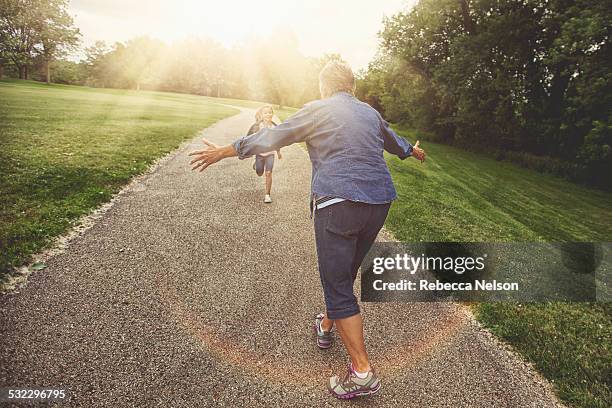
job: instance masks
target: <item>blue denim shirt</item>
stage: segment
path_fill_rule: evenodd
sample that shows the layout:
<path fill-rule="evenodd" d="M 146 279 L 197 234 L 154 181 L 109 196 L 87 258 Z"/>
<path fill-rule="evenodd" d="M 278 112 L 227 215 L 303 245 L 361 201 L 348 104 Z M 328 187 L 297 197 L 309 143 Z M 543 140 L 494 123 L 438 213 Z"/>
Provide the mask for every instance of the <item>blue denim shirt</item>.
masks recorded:
<path fill-rule="evenodd" d="M 394 132 L 376 110 L 345 92 L 338 92 L 331 97 L 306 104 L 302 109 L 278 126 L 240 138 L 233 143 L 240 160 L 257 154 L 276 150 L 294 143 L 305 141 L 312 165 L 312 179 L 311 192 L 315 197 L 328 196 L 343 198 L 352 201 L 373 204 L 389 203 L 397 197 L 393 183 L 383 155 L 383 150 L 396 155 L 402 160 L 412 155 L 412 145 Z"/>

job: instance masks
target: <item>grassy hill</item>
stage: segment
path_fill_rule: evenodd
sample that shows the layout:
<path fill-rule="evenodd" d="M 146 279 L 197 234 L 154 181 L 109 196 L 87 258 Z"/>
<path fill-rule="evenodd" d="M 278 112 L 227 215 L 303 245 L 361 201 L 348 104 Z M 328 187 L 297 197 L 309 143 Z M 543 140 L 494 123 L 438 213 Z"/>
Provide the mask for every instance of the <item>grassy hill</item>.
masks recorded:
<path fill-rule="evenodd" d="M 392 207 L 386 225 L 400 240 L 410 242 L 519 242 L 612 241 L 612 194 L 590 189 L 550 176 L 451 147 L 427 142 L 421 142 L 429 155 L 424 165 L 412 160 L 402 161 L 391 155 L 387 160 L 399 197 Z M 494 333 L 507 341 L 553 383 L 560 397 L 574 407 L 612 407 L 612 394 L 610 390 L 610 368 L 612 364 L 612 303 L 483 303 L 472 305 L 477 318 Z M 417 140 L 414 132 L 399 131 L 413 143 Z"/>
<path fill-rule="evenodd" d="M 612 241 L 612 194 L 591 189 L 571 183 L 556 177 L 539 173 L 504 162 L 448 146 L 426 142 L 421 142 L 429 154 L 424 166 L 414 160 L 401 161 L 390 155 L 387 161 L 397 187 L 399 198 L 386 224 L 397 233 L 398 239 L 412 241 L 520 242 Z M 412 132 L 399 132 L 413 142 L 417 139 Z M 418 222 L 406 223 L 412 217 Z"/>
<path fill-rule="evenodd" d="M 216 104 L 210 98 L 166 93 L 95 89 L 82 87 L 40 84 L 36 82 L 0 80 L 0 206 L 0 275 L 28 260 L 29 256 L 47 246 L 54 238 L 67 230 L 81 216 L 105 202 L 134 176 L 144 171 L 156 159 L 177 148 L 182 141 L 192 138 L 200 130 L 227 116 L 234 114 L 237 110 Z"/>

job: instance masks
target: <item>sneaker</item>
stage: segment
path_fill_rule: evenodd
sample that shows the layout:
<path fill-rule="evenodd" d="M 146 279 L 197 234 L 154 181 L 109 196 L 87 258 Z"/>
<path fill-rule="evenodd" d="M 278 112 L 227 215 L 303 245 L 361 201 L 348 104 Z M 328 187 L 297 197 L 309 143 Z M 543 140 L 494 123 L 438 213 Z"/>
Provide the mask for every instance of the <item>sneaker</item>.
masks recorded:
<path fill-rule="evenodd" d="M 381 385 L 378 377 L 372 369 L 368 374 L 367 377 L 362 379 L 356 375 L 351 365 L 349 365 L 348 373 L 347 373 L 343 380 L 337 376 L 331 377 L 328 384 L 328 391 L 335 397 L 341 399 L 351 399 L 355 397 L 374 394 L 379 391 Z"/>
<path fill-rule="evenodd" d="M 322 330 L 321 325 L 325 314 L 321 313 L 315 316 L 315 323 L 313 326 L 314 331 L 316 335 L 317 341 L 317 346 L 321 349 L 327 349 L 331 347 L 333 339 L 332 331 L 327 332 Z"/>
<path fill-rule="evenodd" d="M 270 195 L 265 195 L 264 202 L 265 203 L 272 203 L 272 200 Z"/>

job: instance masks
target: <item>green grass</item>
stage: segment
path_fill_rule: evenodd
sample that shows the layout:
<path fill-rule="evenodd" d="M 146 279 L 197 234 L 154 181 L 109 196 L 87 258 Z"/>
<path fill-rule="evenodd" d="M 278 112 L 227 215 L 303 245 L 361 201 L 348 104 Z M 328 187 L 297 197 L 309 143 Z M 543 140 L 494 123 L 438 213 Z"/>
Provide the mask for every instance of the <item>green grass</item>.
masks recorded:
<path fill-rule="evenodd" d="M 5 277 L 7 271 L 28 261 L 31 255 L 47 247 L 53 239 L 71 227 L 79 217 L 105 202 L 134 176 L 145 171 L 154 160 L 178 147 L 181 142 L 195 136 L 198 131 L 221 119 L 237 112 L 237 110 L 212 103 L 215 99 L 168 93 L 94 89 L 82 87 L 40 84 L 36 82 L 7 80 L 0 83 L 0 277 Z"/>
<path fill-rule="evenodd" d="M 589 189 L 569 182 L 448 146 L 425 142 L 421 145 L 429 155 L 424 165 L 412 160 L 401 161 L 392 155 L 387 160 L 399 197 L 392 207 L 386 225 L 400 241 L 515 242 L 612 241 L 612 194 Z M 477 318 L 494 333 L 507 341 L 553 383 L 561 399 L 575 407 L 612 407 L 610 384 L 612 361 L 612 303 L 483 303 L 472 306 Z M 414 132 L 399 131 L 414 143 Z"/>
<path fill-rule="evenodd" d="M 261 102 L 227 100 L 169 93 L 108 90 L 40 84 L 22 81 L 0 81 L 0 275 L 50 244 L 53 238 L 70 228 L 79 217 L 107 200 L 135 175 L 141 173 L 157 158 L 174 149 L 184 140 L 193 137 L 197 131 L 236 111 L 215 103 L 225 103 L 251 108 L 261 106 Z M 402 241 L 422 241 L 530 242 L 535 241 L 612 241 L 612 194 L 597 191 L 451 147 L 424 142 L 429 157 L 423 166 L 414 160 L 401 161 L 389 155 L 388 162 L 399 196 L 389 215 L 386 226 Z M 607 407 L 612 405 L 610 390 L 611 304 L 549 304 L 484 303 L 473 306 L 476 316 L 493 332 L 510 343 L 554 383 L 561 398 L 572 405 L 582 407 Z M 296 110 L 288 108 L 275 113 L 284 120 Z M 414 133 L 401 132 L 414 143 Z"/>
<path fill-rule="evenodd" d="M 612 303 L 555 303 L 541 304 L 529 303 L 525 304 L 509 303 L 482 303 L 475 307 L 476 316 L 482 322 L 496 335 L 506 340 L 529 361 L 533 362 L 539 371 L 553 383 L 560 398 L 571 406 L 582 407 L 597 407 L 606 408 L 612 406 L 612 395 L 610 391 L 612 326 L 611 322 L 612 310 Z"/>
<path fill-rule="evenodd" d="M 445 145 L 423 142 L 428 155 L 426 162 L 422 165 L 415 160 L 402 161 L 390 155 L 388 162 L 400 199 L 396 202 L 386 224 L 396 233 L 397 238 L 403 241 L 528 242 L 600 241 L 604 242 L 612 240 L 612 194 L 589 189 L 560 179 Z M 414 143 L 415 137 L 409 133 L 401 132 Z"/>

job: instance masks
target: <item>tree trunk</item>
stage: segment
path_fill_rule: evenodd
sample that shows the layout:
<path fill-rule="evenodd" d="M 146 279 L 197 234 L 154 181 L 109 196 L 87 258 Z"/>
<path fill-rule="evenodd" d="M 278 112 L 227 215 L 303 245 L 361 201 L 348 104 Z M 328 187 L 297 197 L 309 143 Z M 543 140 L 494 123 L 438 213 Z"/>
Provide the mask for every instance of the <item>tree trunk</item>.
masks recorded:
<path fill-rule="evenodd" d="M 18 66 L 19 72 L 19 79 L 26 79 L 26 67 L 24 65 L 20 65 Z"/>
<path fill-rule="evenodd" d="M 27 80 L 29 79 L 29 68 L 27 64 L 25 65 L 24 66 L 24 79 Z"/>
<path fill-rule="evenodd" d="M 2 62 L 0 62 L 0 80 L 4 79 L 3 78 L 3 74 L 4 66 Z"/>
<path fill-rule="evenodd" d="M 50 60 L 46 60 L 45 63 L 45 79 L 47 84 L 49 84 L 51 82 L 50 65 Z"/>
<path fill-rule="evenodd" d="M 459 0 L 459 1 L 461 8 L 462 15 L 463 21 L 464 26 L 468 34 L 473 34 L 474 30 L 474 24 L 473 20 L 470 15 L 468 0 Z"/>
<path fill-rule="evenodd" d="M 550 139 L 554 144 L 556 138 L 561 131 L 561 126 L 564 120 L 564 113 L 566 101 L 566 91 L 571 78 L 569 75 L 563 73 L 569 64 L 562 64 L 556 68 L 551 81 L 547 106 L 547 111 L 548 121 L 553 124 L 553 131 L 550 132 Z M 559 150 L 558 146 L 553 154 L 563 156 L 563 154 L 571 151 L 578 146 L 568 145 L 572 142 L 566 139 L 565 144 L 565 150 Z"/>

